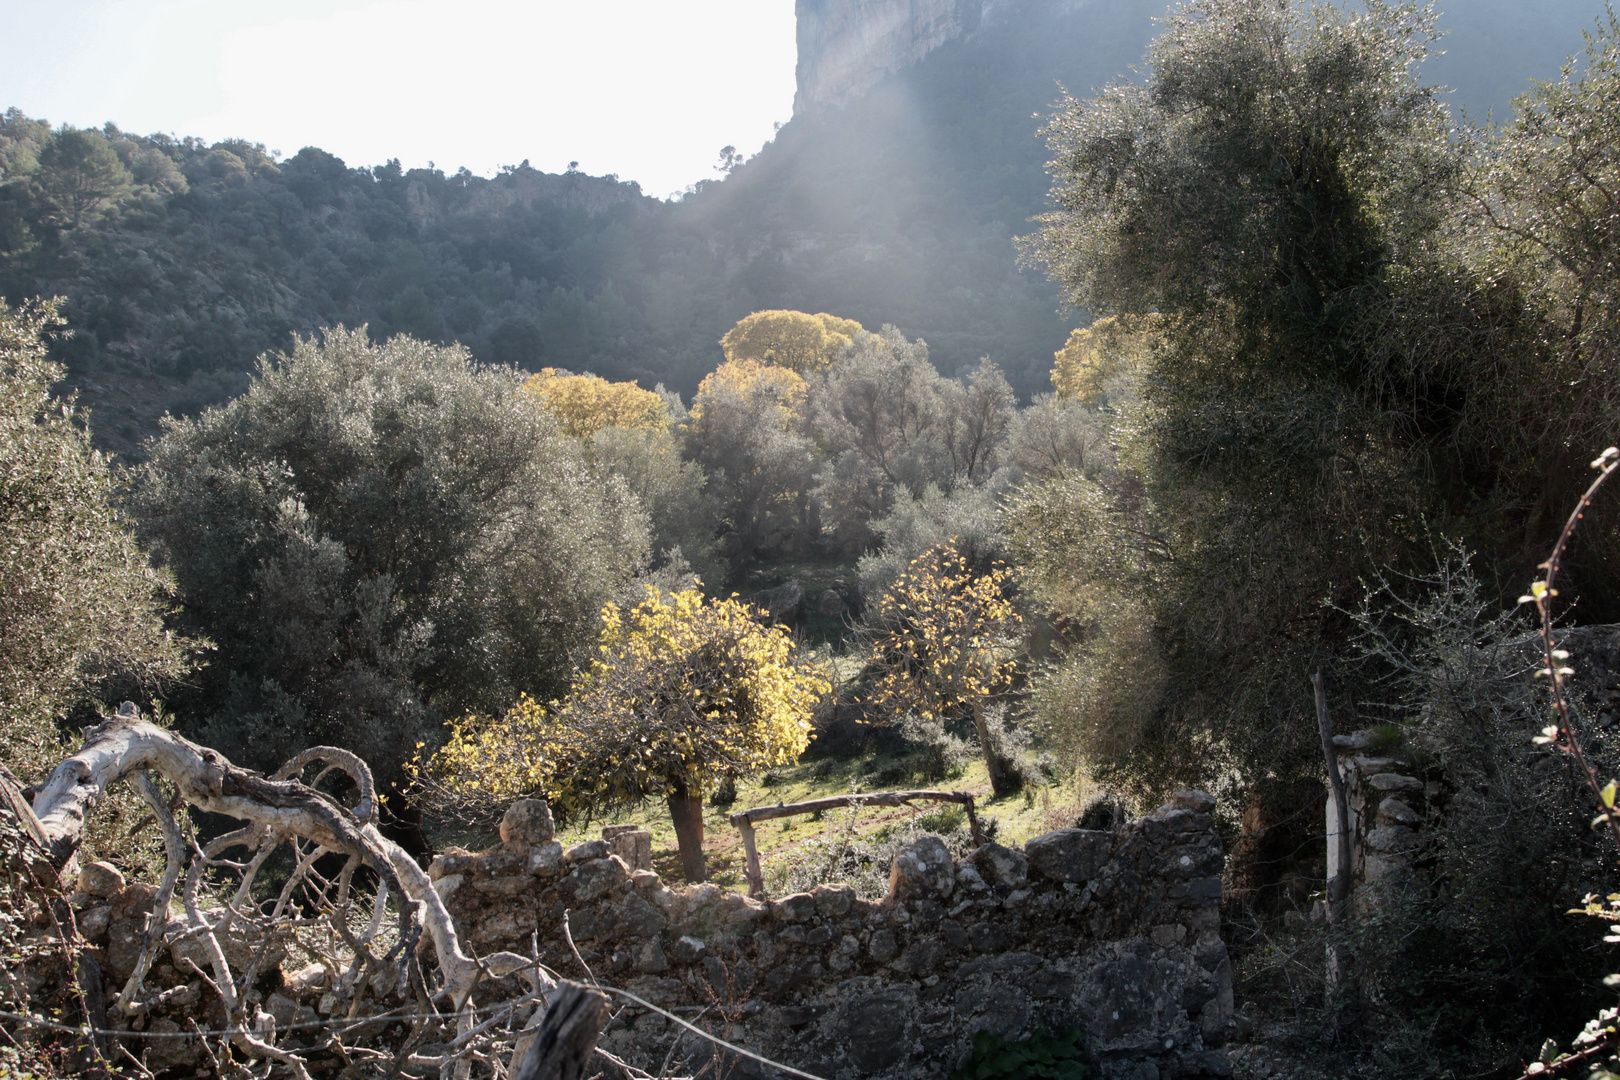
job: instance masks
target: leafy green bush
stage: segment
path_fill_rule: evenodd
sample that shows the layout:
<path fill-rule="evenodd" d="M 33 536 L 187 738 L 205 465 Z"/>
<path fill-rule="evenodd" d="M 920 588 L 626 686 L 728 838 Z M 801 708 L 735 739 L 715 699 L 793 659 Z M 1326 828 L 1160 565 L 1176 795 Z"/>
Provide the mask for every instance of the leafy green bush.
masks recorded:
<path fill-rule="evenodd" d="M 166 635 L 162 621 L 174 586 L 166 576 L 154 570 L 112 501 L 113 476 L 107 461 L 91 447 L 86 415 L 72 400 L 55 397 L 50 388 L 67 374 L 63 367 L 46 360 L 47 340 L 61 329 L 54 303 L 33 303 L 13 311 L 0 302 L 0 759 L 20 774 L 38 779 L 59 755 L 56 724 L 70 708 L 89 706 L 93 698 L 139 694 L 184 671 L 187 641 Z"/>
<path fill-rule="evenodd" d="M 566 691 L 574 654 L 594 640 L 603 603 L 620 595 L 647 558 L 647 520 L 622 480 L 593 471 L 584 448 L 562 434 L 548 412 L 518 390 L 523 378 L 514 370 L 474 364 L 465 350 L 398 337 L 374 346 L 364 330 L 336 329 L 263 360 L 245 395 L 193 419 L 168 421 L 133 491 L 143 533 L 175 576 L 184 606 L 178 624 L 217 642 L 217 655 L 198 684 L 173 703 L 189 732 L 247 765 L 273 766 L 311 743 L 337 743 L 362 754 L 387 784 L 420 742 L 436 743 L 442 720 L 467 713 L 499 714 L 525 692 L 543 700 Z"/>

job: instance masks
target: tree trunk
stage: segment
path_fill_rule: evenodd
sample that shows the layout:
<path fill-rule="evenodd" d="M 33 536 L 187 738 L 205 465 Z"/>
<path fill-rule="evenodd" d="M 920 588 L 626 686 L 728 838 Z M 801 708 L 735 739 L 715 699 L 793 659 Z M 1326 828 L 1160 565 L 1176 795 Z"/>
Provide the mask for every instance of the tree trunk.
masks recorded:
<path fill-rule="evenodd" d="M 1017 779 L 1005 758 L 1000 754 L 983 713 L 981 700 L 975 698 L 972 707 L 973 720 L 986 764 L 994 797 L 1002 797 L 1016 792 L 1020 786 Z"/>
<path fill-rule="evenodd" d="M 677 839 L 678 848 L 683 870 L 688 881 L 695 883 L 707 880 L 706 864 L 703 852 L 704 826 L 702 812 L 703 807 L 701 787 L 696 782 L 679 781 L 671 788 L 667 800 Z"/>

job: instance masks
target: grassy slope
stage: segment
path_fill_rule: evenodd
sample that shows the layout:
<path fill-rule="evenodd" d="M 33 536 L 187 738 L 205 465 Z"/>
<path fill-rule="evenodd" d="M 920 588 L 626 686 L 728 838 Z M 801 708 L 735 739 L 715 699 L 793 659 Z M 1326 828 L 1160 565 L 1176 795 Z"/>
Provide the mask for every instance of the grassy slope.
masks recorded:
<path fill-rule="evenodd" d="M 740 839 L 727 814 L 756 806 L 796 802 L 858 790 L 864 792 L 929 788 L 970 792 L 975 796 L 982 825 L 1003 842 L 1021 842 L 1048 830 L 1073 825 L 1089 789 L 1084 783 L 1047 786 L 1000 800 L 992 800 L 984 762 L 974 760 L 957 777 L 935 783 L 891 778 L 892 759 L 875 755 L 854 759 L 808 758 L 739 786 L 736 803 L 729 807 L 707 806 L 705 850 L 712 881 L 726 888 L 745 890 Z M 880 841 L 907 827 L 947 832 L 957 817 L 938 806 L 920 804 L 911 808 L 874 808 L 826 814 L 819 822 L 805 816 L 763 823 L 756 831 L 766 881 L 781 880 L 787 865 L 808 855 L 807 846 L 852 830 L 861 841 Z M 681 881 L 673 830 L 663 804 L 651 803 L 565 832 L 559 837 L 565 846 L 598 836 L 602 825 L 622 822 L 643 825 L 653 834 L 654 868 L 669 882 Z"/>

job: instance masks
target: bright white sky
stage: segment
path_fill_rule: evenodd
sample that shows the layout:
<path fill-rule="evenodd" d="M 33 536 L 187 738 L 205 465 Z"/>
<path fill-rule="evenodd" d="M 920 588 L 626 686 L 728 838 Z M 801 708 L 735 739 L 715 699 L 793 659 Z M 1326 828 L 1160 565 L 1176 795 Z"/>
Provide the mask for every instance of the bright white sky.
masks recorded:
<path fill-rule="evenodd" d="M 0 111 L 13 105 L 33 117 L 85 127 L 111 120 L 128 132 L 248 139 L 289 156 L 307 144 L 318 146 L 359 167 L 398 157 L 407 168 L 434 163 L 448 173 L 463 165 L 482 175 L 526 158 L 538 169 L 558 173 L 575 159 L 586 172 L 639 181 L 648 195 L 666 196 L 714 173 L 720 147 L 730 144 L 751 155 L 791 116 L 795 65 L 794 0 L 278 0 L 0 0 L 0 22 L 8 42 L 0 49 Z"/>

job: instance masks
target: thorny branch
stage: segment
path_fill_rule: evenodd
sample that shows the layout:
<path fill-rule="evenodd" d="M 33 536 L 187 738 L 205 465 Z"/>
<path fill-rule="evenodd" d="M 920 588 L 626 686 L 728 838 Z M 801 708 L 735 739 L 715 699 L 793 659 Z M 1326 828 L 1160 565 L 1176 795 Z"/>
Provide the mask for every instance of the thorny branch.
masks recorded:
<path fill-rule="evenodd" d="M 1592 826 L 1606 825 L 1620 852 L 1620 812 L 1616 808 L 1617 783 L 1602 784 L 1584 749 L 1565 682 L 1575 671 L 1566 663 L 1570 655 L 1555 644 L 1553 602 L 1559 595 L 1556 585 L 1564 553 L 1597 493 L 1620 466 L 1620 448 L 1609 447 L 1590 464 L 1599 473 L 1575 505 L 1547 560 L 1540 565 L 1544 577 L 1532 583 L 1529 593 L 1519 598 L 1521 603 L 1534 603 L 1538 614 L 1544 665 L 1536 676 L 1548 678 L 1556 723 L 1543 729 L 1536 743 L 1550 746 L 1574 759 L 1600 810 Z M 1558 1075 L 1620 1047 L 1620 1031 L 1615 1010 L 1608 1010 L 1584 1030 L 1574 1051 L 1529 1066 L 1519 1080 L 1540 1075 Z"/>

